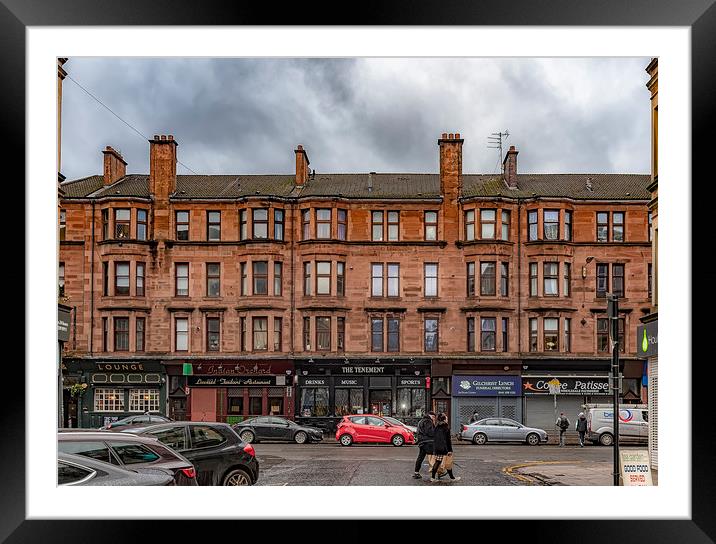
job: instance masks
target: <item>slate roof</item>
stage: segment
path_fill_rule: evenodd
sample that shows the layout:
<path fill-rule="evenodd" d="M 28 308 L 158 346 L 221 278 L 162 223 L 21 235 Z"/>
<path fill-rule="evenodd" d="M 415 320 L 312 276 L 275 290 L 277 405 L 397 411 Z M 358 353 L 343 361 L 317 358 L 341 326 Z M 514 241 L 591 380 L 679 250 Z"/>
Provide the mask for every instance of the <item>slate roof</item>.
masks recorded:
<path fill-rule="evenodd" d="M 186 199 L 237 198 L 248 196 L 307 197 L 340 196 L 347 198 L 404 199 L 440 198 L 440 180 L 438 174 L 393 173 L 317 174 L 302 188 L 294 187 L 294 174 L 278 175 L 177 175 L 177 192 L 171 197 L 176 200 Z M 517 174 L 518 189 L 509 189 L 499 174 L 463 174 L 463 197 L 568 197 L 581 200 L 649 200 L 651 196 L 647 188 L 651 180 L 649 175 L 633 174 Z M 116 196 L 149 197 L 149 175 L 131 174 L 104 188 L 102 175 L 63 182 L 61 186 L 67 198 L 98 198 Z M 587 188 L 589 179 L 591 190 Z"/>

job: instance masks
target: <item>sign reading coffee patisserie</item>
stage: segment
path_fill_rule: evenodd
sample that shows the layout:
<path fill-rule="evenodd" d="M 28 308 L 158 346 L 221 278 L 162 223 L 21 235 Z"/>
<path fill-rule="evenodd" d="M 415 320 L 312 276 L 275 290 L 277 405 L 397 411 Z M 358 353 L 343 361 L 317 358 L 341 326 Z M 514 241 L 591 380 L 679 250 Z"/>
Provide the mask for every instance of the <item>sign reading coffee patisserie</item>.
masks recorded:
<path fill-rule="evenodd" d="M 559 377 L 558 380 L 559 393 L 570 395 L 610 395 L 608 377 Z M 522 376 L 522 387 L 524 395 L 537 394 L 550 394 L 550 383 L 555 378 L 546 376 Z"/>

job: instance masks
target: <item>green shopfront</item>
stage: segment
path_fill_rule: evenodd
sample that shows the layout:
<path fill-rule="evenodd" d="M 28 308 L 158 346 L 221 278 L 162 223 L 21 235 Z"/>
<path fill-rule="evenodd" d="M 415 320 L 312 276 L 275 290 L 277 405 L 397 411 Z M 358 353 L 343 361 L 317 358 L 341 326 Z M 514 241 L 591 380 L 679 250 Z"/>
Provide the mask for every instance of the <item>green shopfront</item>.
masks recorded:
<path fill-rule="evenodd" d="M 70 402 L 74 405 L 75 420 L 69 422 L 73 427 L 88 428 L 98 428 L 110 422 L 132 415 L 137 415 L 147 412 L 154 414 L 166 415 L 167 400 L 166 375 L 164 367 L 159 361 L 147 360 L 134 361 L 65 359 L 63 371 L 64 388 L 69 391 Z"/>

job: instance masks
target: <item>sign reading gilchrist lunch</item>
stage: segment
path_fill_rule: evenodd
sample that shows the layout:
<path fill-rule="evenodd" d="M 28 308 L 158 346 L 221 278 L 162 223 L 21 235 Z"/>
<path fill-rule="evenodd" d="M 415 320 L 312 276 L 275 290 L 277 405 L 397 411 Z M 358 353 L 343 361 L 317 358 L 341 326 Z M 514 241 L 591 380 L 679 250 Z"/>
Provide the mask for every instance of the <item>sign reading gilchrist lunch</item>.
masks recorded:
<path fill-rule="evenodd" d="M 520 377 L 516 376 L 453 376 L 452 383 L 452 391 L 454 396 L 517 396 L 521 395 L 521 384 Z"/>

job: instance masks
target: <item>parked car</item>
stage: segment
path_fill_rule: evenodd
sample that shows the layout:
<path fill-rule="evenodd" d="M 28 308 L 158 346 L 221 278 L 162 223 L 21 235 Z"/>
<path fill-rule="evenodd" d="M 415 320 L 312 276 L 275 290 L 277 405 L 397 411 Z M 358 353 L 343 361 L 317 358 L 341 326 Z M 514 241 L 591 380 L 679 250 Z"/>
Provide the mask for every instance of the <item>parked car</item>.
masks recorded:
<path fill-rule="evenodd" d="M 243 441 L 230 425 L 224 423 L 179 421 L 167 423 L 125 426 L 116 431 L 120 435 L 132 434 L 154 437 L 191 461 L 196 469 L 198 484 L 219 486 L 254 485 L 259 478 L 259 464 L 253 447 Z"/>
<path fill-rule="evenodd" d="M 146 469 L 164 471 L 174 478 L 176 485 L 197 485 L 196 472 L 194 466 L 188 459 L 164 445 L 155 438 L 116 434 L 102 431 L 77 431 L 73 429 L 63 429 L 58 432 L 58 452 L 81 455 L 123 468 L 142 472 Z"/>
<path fill-rule="evenodd" d="M 398 425 L 389 421 L 384 417 L 372 415 L 347 415 L 337 424 L 336 438 L 342 446 L 349 446 L 355 443 L 386 443 L 401 446 L 406 443 L 413 444 L 415 439 L 413 433 L 402 424 Z"/>
<path fill-rule="evenodd" d="M 63 486 L 77 485 L 82 486 L 122 486 L 175 485 L 175 481 L 170 472 L 161 470 L 147 469 L 141 472 L 130 470 L 85 456 L 59 452 L 57 463 L 58 485 Z"/>
<path fill-rule="evenodd" d="M 648 444 L 648 406 L 644 404 L 638 404 L 632 405 L 624 404 L 619 406 L 619 441 Z M 614 415 L 613 404 L 586 404 L 584 409 L 587 420 L 587 439 L 593 443 L 608 446 L 612 445 L 614 440 L 613 419 Z"/>
<path fill-rule="evenodd" d="M 281 417 L 271 416 L 262 416 L 249 419 L 239 423 L 233 424 L 232 427 L 244 442 L 249 443 L 254 443 L 263 440 L 274 440 L 291 441 L 301 444 L 312 442 L 320 442 L 323 438 L 323 431 L 319 428 L 300 425 L 293 421 Z"/>
<path fill-rule="evenodd" d="M 398 419 L 391 417 L 386 416 L 382 416 L 384 419 L 391 423 L 395 425 L 401 425 L 409 430 L 415 435 L 417 434 L 417 427 L 409 425 Z"/>
<path fill-rule="evenodd" d="M 161 415 L 144 413 L 146 414 L 129 416 L 109 423 L 106 425 L 99 428 L 100 430 L 117 429 L 115 428 L 128 425 L 152 423 L 165 422 L 170 422 L 172 419 Z"/>
<path fill-rule="evenodd" d="M 506 418 L 484 418 L 473 423 L 462 426 L 461 432 L 457 435 L 460 440 L 468 441 L 478 445 L 483 445 L 488 442 L 524 442 L 530 445 L 537 445 L 547 442 L 547 432 L 542 429 L 528 427 L 514 420 Z"/>

